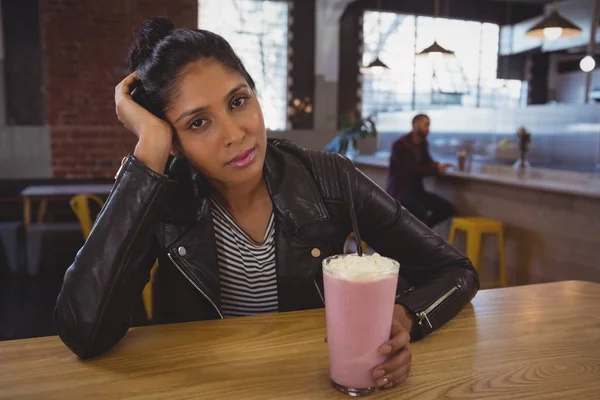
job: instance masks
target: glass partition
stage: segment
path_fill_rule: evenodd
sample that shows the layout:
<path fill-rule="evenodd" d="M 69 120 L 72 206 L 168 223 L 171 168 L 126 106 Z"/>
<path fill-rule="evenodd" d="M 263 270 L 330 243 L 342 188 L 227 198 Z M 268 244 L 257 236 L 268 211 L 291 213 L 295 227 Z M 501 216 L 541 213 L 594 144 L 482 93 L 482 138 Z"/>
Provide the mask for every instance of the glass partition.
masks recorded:
<path fill-rule="evenodd" d="M 564 170 L 600 174 L 600 105 L 595 104 L 587 105 L 556 105 L 532 106 L 524 108 L 488 109 L 469 108 L 434 110 L 426 112 L 431 117 L 431 133 L 429 139 L 431 150 L 436 157 L 450 161 L 455 160 L 457 151 L 464 149 L 468 151 L 473 161 L 499 165 L 513 165 L 519 157 L 519 153 L 516 134 L 519 129 L 524 128 L 533 136 L 528 159 L 532 167 Z M 377 120 L 379 135 L 379 151 L 384 154 L 390 151 L 392 144 L 399 136 L 411 130 L 411 121 L 415 111 L 380 113 Z"/>

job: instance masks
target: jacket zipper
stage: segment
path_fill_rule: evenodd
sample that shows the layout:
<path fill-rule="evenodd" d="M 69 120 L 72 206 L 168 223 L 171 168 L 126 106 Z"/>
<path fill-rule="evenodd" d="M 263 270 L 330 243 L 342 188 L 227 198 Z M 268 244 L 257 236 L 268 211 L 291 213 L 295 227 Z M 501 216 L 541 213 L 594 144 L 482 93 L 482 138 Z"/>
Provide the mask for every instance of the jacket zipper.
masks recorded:
<path fill-rule="evenodd" d="M 121 172 L 125 164 L 128 159 L 128 156 L 122 158 L 120 166 L 115 175 L 114 179 L 116 180 L 118 179 Z"/>
<path fill-rule="evenodd" d="M 188 276 L 183 270 L 175 261 L 173 257 L 169 251 L 168 253 L 168 257 L 170 260 L 182 274 L 204 297 L 208 300 L 217 312 L 220 318 L 224 319 L 223 315 L 222 314 L 216 305 L 205 292 L 198 287 Z"/>
<path fill-rule="evenodd" d="M 428 317 L 428 315 L 432 313 L 437 307 L 453 294 L 460 289 L 461 289 L 461 285 L 457 285 L 453 287 L 441 296 L 432 304 L 428 308 L 423 311 L 416 314 L 419 319 L 418 322 L 421 327 L 422 327 L 425 320 L 432 330 L 433 327 Z"/>

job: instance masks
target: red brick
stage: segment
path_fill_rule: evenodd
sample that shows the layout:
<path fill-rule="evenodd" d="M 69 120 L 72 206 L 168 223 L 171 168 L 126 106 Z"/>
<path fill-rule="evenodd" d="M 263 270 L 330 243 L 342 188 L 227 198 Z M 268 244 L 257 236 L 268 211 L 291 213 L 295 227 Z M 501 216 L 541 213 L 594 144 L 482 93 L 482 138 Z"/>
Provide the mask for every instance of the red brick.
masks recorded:
<path fill-rule="evenodd" d="M 42 16 L 44 49 L 44 99 L 46 124 L 50 127 L 54 177 L 90 178 L 113 177 L 122 157 L 134 149 L 136 138 L 124 129 L 116 117 L 114 105 L 114 88 L 127 72 L 125 57 L 135 31 L 145 19 L 157 15 L 168 16 L 177 26 L 197 27 L 197 0 L 103 0 L 45 0 L 42 4 Z"/>

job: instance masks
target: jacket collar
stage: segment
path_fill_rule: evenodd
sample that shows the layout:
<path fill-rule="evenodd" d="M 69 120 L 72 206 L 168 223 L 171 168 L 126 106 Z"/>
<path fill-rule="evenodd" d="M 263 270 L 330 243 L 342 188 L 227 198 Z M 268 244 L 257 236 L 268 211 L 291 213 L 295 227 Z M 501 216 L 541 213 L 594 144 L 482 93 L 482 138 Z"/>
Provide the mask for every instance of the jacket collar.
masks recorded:
<path fill-rule="evenodd" d="M 328 219 L 329 215 L 314 179 L 306 167 L 299 158 L 290 151 L 291 147 L 282 141 L 268 140 L 267 149 L 263 172 L 267 187 L 273 203 L 276 216 L 281 217 L 291 228 L 295 229 Z M 183 158 L 175 158 L 170 163 L 168 173 L 170 177 L 179 182 L 171 198 L 171 202 L 162 219 L 171 222 L 193 223 L 203 221 L 210 213 L 210 202 L 207 198 L 211 188 L 203 175 Z"/>

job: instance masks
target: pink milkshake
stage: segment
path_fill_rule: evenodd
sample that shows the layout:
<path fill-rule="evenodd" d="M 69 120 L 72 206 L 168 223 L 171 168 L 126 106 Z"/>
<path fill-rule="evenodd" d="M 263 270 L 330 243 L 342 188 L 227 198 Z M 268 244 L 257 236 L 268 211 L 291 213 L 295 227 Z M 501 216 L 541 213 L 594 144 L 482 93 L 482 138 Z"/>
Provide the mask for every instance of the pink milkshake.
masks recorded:
<path fill-rule="evenodd" d="M 377 391 L 376 384 L 372 377 L 372 370 L 386 359 L 379 354 L 379 347 L 390 338 L 391 327 L 398 276 L 399 265 L 396 261 L 376 255 L 371 256 L 345 255 L 331 257 L 323 261 L 323 268 L 330 367 L 330 376 L 334 385 L 338 390 L 354 396 L 369 394 Z"/>

